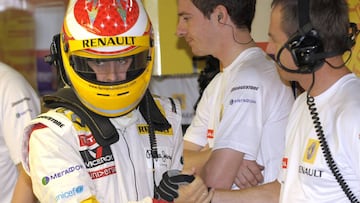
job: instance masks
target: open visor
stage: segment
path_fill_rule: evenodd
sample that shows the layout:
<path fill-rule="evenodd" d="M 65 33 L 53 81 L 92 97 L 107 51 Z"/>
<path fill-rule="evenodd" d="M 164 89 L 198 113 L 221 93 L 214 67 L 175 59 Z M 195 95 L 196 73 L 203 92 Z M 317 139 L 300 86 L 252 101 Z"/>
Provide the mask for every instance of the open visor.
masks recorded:
<path fill-rule="evenodd" d="M 90 58 L 78 56 L 75 55 L 71 56 L 71 64 L 73 68 L 78 75 L 85 80 L 95 84 L 104 85 L 115 85 L 125 83 L 133 80 L 143 73 L 151 59 L 149 55 L 149 50 L 146 50 L 137 54 L 124 57 L 110 58 Z"/>

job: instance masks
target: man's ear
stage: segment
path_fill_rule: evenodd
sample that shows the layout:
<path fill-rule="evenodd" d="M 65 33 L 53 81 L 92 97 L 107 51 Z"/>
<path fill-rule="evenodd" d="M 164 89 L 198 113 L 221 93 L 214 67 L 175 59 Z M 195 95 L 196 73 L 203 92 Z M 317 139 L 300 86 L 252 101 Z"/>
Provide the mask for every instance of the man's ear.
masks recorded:
<path fill-rule="evenodd" d="M 215 14 L 216 18 L 219 23 L 225 23 L 226 21 L 226 16 L 228 15 L 227 10 L 223 5 L 219 5 L 215 8 L 213 13 Z"/>

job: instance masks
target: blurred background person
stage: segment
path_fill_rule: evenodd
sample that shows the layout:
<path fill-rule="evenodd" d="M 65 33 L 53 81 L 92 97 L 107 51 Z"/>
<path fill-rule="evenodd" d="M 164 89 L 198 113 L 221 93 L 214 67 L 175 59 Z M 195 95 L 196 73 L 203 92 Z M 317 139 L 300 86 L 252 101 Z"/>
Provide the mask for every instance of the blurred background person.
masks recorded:
<path fill-rule="evenodd" d="M 15 202 L 31 202 L 35 201 L 31 188 L 31 181 L 23 169 L 21 162 L 21 147 L 24 126 L 40 113 L 40 103 L 38 95 L 29 83 L 21 74 L 11 67 L 5 64 L 0 62 L 0 90 L 1 94 L 0 101 L 1 112 L 0 121 L 0 150 L 1 154 L 0 159 L 0 183 L 1 187 L 0 194 L 0 203 L 9 203 L 11 201 L 17 180 L 17 192 L 13 200 Z"/>

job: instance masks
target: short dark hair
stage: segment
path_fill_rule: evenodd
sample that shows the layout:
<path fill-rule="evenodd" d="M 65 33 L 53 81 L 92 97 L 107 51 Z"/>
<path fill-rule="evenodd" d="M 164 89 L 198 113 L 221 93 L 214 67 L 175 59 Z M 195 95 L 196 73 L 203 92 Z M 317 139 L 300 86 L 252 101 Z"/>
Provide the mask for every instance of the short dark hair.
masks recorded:
<path fill-rule="evenodd" d="M 348 6 L 345 0 L 309 0 L 310 6 L 310 20 L 314 29 L 317 30 L 323 43 L 325 51 L 343 50 L 347 50 L 349 48 L 348 39 L 349 25 L 350 25 L 348 13 Z M 299 29 L 298 16 L 298 0 L 273 0 L 271 6 L 272 8 L 280 6 L 282 14 L 281 26 L 283 30 L 289 37 L 293 34 Z"/>
<path fill-rule="evenodd" d="M 239 28 L 247 28 L 251 33 L 251 28 L 255 13 L 256 1 L 257 0 L 192 0 L 193 4 L 208 18 L 210 18 L 210 16 L 218 5 L 223 5 L 227 10 L 231 19 L 235 25 Z"/>

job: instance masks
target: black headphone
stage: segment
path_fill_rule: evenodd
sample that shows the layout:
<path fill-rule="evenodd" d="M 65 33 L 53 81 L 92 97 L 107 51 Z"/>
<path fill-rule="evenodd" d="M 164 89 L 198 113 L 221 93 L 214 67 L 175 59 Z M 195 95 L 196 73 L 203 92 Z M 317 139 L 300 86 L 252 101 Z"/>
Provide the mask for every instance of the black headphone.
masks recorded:
<path fill-rule="evenodd" d="M 60 34 L 56 34 L 55 36 L 54 34 L 50 47 L 50 54 L 44 57 L 44 61 L 49 64 L 54 66 L 57 70 L 58 82 L 60 87 L 64 86 L 65 84 L 69 85 L 70 84 L 68 79 L 66 75 L 61 54 L 60 41 Z"/>
<path fill-rule="evenodd" d="M 311 73 L 315 71 L 323 65 L 325 59 L 328 55 L 324 53 L 323 43 L 317 31 L 313 27 L 310 21 L 309 11 L 310 9 L 309 0 L 298 0 L 298 8 L 299 30 L 293 35 L 292 35 L 279 51 L 276 57 L 276 60 L 282 68 L 289 72 L 298 73 Z M 280 55 L 285 48 L 289 50 L 296 65 L 299 68 L 296 70 L 289 69 L 282 65 L 280 61 Z"/>

